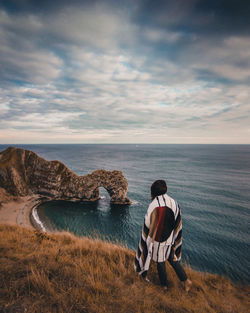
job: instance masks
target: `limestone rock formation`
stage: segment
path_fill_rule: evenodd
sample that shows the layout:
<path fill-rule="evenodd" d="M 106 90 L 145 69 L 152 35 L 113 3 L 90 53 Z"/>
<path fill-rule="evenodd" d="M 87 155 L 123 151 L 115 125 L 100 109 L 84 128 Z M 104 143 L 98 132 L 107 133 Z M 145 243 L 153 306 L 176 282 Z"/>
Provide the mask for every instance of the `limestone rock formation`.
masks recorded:
<path fill-rule="evenodd" d="M 121 171 L 116 170 L 112 171 L 98 170 L 84 176 L 78 176 L 59 161 L 48 161 L 40 157 L 34 152 L 18 148 L 10 147 L 0 153 L 0 188 L 2 188 L 9 194 L 16 197 L 36 194 L 43 195 L 52 199 L 94 201 L 99 199 L 99 187 L 104 187 L 108 192 L 110 196 L 110 202 L 114 204 L 131 204 L 130 200 L 126 197 L 128 186 L 127 181 Z"/>

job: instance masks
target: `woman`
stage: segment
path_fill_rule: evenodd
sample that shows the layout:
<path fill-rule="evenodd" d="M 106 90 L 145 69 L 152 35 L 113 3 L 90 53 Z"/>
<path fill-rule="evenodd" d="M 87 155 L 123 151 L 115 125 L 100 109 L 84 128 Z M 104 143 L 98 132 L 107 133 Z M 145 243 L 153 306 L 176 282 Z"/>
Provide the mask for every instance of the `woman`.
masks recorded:
<path fill-rule="evenodd" d="M 187 277 L 185 271 L 180 262 L 181 258 L 182 232 L 181 210 L 176 201 L 167 195 L 167 186 L 165 180 L 156 180 L 151 187 L 151 195 L 152 201 L 149 206 L 144 220 L 144 224 L 141 237 L 135 259 L 135 269 L 145 280 L 150 265 L 151 257 L 157 264 L 157 268 L 160 281 L 165 290 L 168 285 L 165 262 L 167 259 L 174 269 L 179 279 L 184 283 L 184 287 L 186 291 L 189 291 L 192 283 Z"/>

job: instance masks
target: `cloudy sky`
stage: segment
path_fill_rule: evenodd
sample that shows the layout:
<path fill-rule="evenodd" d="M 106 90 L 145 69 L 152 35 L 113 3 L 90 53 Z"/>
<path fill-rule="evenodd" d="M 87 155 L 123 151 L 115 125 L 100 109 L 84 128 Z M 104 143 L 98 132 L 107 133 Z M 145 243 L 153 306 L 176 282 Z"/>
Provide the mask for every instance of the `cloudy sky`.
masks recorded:
<path fill-rule="evenodd" d="M 125 0 L 88 1 L 72 0 L 0 0 L 0 143 L 202 143 L 250 143 L 250 0 L 174 0 Z"/>

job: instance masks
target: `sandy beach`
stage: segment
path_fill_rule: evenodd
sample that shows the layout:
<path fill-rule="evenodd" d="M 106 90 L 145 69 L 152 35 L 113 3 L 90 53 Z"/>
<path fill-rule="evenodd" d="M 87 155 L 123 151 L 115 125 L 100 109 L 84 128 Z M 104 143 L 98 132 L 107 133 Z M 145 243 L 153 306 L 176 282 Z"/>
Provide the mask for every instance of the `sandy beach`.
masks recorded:
<path fill-rule="evenodd" d="M 31 195 L 33 196 L 28 196 L 22 197 L 17 200 L 11 200 L 7 202 L 3 202 L 0 208 L 0 223 L 17 224 L 26 227 L 30 228 L 34 228 L 34 227 L 31 222 L 30 215 L 32 208 L 40 202 L 39 200 L 39 196 L 35 195 Z"/>

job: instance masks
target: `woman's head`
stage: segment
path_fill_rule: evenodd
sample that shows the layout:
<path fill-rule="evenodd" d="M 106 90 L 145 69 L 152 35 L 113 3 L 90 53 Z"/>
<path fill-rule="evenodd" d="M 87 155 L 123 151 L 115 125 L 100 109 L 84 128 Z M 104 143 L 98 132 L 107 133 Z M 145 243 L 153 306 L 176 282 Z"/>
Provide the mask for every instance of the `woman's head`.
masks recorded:
<path fill-rule="evenodd" d="M 167 186 L 165 181 L 163 180 L 157 180 L 152 184 L 151 189 L 151 196 L 152 200 L 156 197 L 160 195 L 165 194 L 167 191 Z"/>

